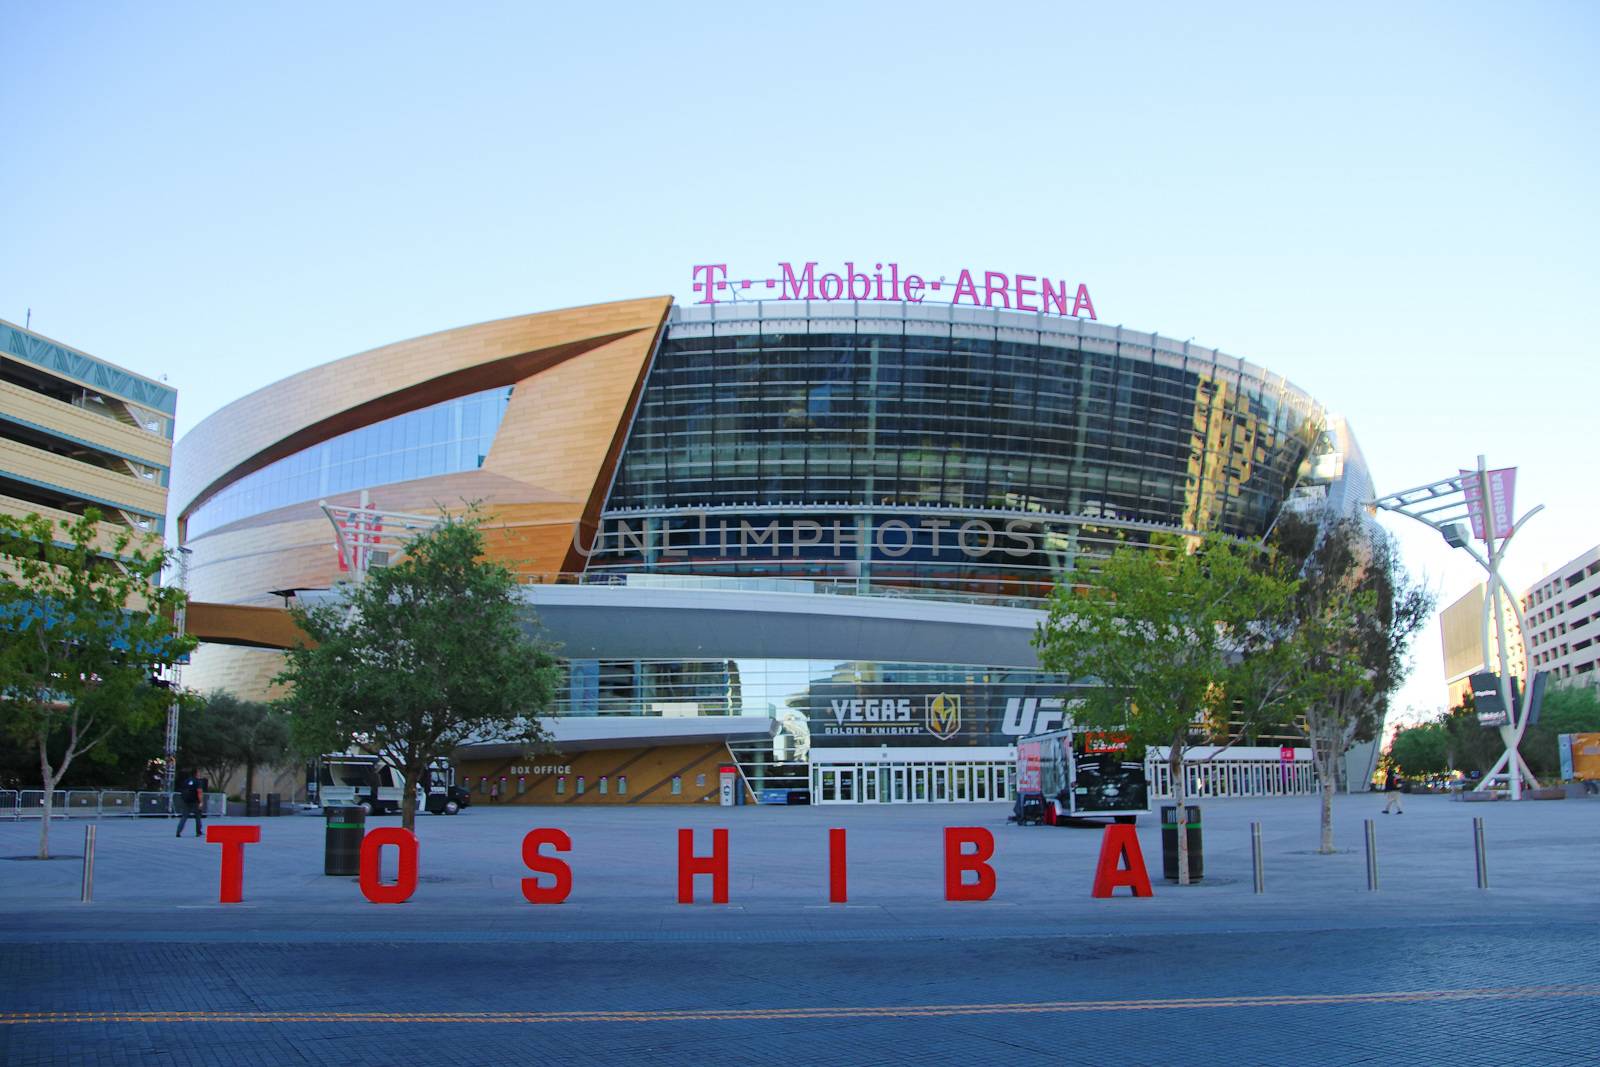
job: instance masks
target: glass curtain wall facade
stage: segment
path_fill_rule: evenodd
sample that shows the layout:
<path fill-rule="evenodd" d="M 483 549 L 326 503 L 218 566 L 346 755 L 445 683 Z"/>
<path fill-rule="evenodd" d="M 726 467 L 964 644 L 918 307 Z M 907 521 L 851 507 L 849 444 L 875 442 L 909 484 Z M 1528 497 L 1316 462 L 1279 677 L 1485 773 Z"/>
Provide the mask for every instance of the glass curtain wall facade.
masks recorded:
<path fill-rule="evenodd" d="M 187 536 L 194 539 L 227 524 L 283 507 L 370 487 L 477 469 L 487 456 L 511 396 L 511 387 L 499 387 L 438 403 L 342 434 L 272 463 L 228 485 L 189 514 Z"/>
<path fill-rule="evenodd" d="M 1141 335 L 1123 341 L 1114 330 L 1054 332 L 1048 319 L 988 312 L 963 319 L 963 309 L 929 309 L 920 318 L 794 318 L 792 307 L 763 304 L 715 311 L 745 317 L 713 320 L 706 309 L 678 309 L 650 372 L 588 569 L 855 579 L 916 589 L 1046 595 L 1054 577 L 1121 543 L 1176 545 L 1187 534 L 1215 531 L 1245 538 L 1264 534 L 1299 475 L 1321 425 L 1317 405 L 1287 383 L 1227 357 Z"/>
<path fill-rule="evenodd" d="M 812 307 L 760 304 L 675 309 L 642 393 L 588 565 L 588 581 L 807 579 L 797 590 L 844 582 L 853 591 L 1019 604 L 1048 595 L 1059 577 L 1092 582 L 1093 560 L 1126 543 L 1173 551 L 1201 532 L 1255 538 L 1265 534 L 1305 469 L 1324 419 L 1315 402 L 1282 379 L 1213 351 L 1071 320 L 943 307 L 873 305 Z M 565 710 L 577 714 L 765 714 L 781 723 L 773 744 L 739 746 L 736 755 L 757 792 L 807 787 L 824 802 L 1006 800 L 1006 750 L 1018 737 L 1059 725 L 1072 680 L 1031 671 L 974 664 L 726 660 L 695 663 L 573 662 Z"/>

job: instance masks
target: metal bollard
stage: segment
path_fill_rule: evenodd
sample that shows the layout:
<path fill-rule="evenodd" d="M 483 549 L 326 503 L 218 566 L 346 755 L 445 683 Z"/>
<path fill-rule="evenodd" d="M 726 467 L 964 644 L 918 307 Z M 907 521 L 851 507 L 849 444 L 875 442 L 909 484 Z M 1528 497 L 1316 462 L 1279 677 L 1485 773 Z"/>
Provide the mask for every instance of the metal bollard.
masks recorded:
<path fill-rule="evenodd" d="M 1480 890 L 1489 889 L 1486 853 L 1484 838 L 1482 817 L 1473 817 L 1473 827 L 1477 885 Z"/>
<path fill-rule="evenodd" d="M 1264 893 L 1264 870 L 1261 840 L 1261 823 L 1252 821 L 1251 826 L 1252 860 L 1254 893 L 1259 894 Z"/>
<path fill-rule="evenodd" d="M 1374 821 L 1368 818 L 1365 822 L 1365 834 L 1368 890 L 1375 892 L 1379 890 L 1379 876 L 1375 836 Z"/>
<path fill-rule="evenodd" d="M 97 827 L 93 824 L 85 825 L 85 835 L 81 891 L 81 902 L 91 902 L 93 893 L 94 861 L 94 851 Z"/>

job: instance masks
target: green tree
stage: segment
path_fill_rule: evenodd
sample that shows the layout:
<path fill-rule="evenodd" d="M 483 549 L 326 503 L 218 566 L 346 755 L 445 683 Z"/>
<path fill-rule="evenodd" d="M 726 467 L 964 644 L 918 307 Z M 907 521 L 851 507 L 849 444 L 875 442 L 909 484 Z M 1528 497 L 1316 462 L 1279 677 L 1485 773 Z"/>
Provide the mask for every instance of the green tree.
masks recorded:
<path fill-rule="evenodd" d="M 1255 549 L 1210 536 L 1192 551 L 1123 547 L 1104 560 L 1088 586 L 1073 586 L 1070 576 L 1060 581 L 1033 640 L 1042 668 L 1091 684 L 1073 711 L 1073 722 L 1080 726 L 1126 730 L 1136 744 L 1166 746 L 1178 825 L 1179 884 L 1189 884 L 1185 758 L 1190 747 L 1224 731 L 1235 707 L 1227 695 L 1237 676 L 1240 650 L 1257 618 L 1279 616 L 1296 585 L 1258 566 Z"/>
<path fill-rule="evenodd" d="M 1296 578 L 1295 591 L 1278 617 L 1264 617 L 1252 630 L 1240 670 L 1238 698 L 1254 704 L 1258 716 L 1274 718 L 1299 730 L 1311 749 L 1320 792 L 1320 852 L 1334 853 L 1332 815 L 1342 758 L 1354 740 L 1375 738 L 1387 710 L 1388 700 L 1406 676 L 1411 642 L 1431 613 L 1434 600 L 1425 589 L 1408 578 L 1387 537 L 1355 519 L 1285 515 L 1274 531 L 1274 548 L 1268 565 Z"/>
<path fill-rule="evenodd" d="M 1388 758 L 1399 774 L 1409 777 L 1446 774 L 1451 767 L 1450 734 L 1443 722 L 1430 722 L 1400 730 L 1391 741 Z"/>
<path fill-rule="evenodd" d="M 182 591 L 157 583 L 168 558 L 153 535 L 136 540 L 132 530 L 120 530 L 108 545 L 101 542 L 100 514 L 92 508 L 78 519 L 53 521 L 33 513 L 23 517 L 0 515 L 0 552 L 12 581 L 0 584 L 0 713 L 6 734 L 36 750 L 45 809 L 40 821 L 39 859 L 49 859 L 50 813 L 57 784 L 78 757 L 94 753 L 116 735 L 148 726 L 162 717 L 175 695 L 154 679 L 195 645 L 178 631 L 176 620 L 184 601 Z"/>
<path fill-rule="evenodd" d="M 1438 720 L 1445 730 L 1448 738 L 1448 769 L 1474 770 L 1480 773 L 1486 773 L 1504 750 L 1504 744 L 1497 730 L 1481 726 L 1478 721 L 1472 694 L 1468 689 L 1461 704 L 1453 708 Z"/>
<path fill-rule="evenodd" d="M 218 786 L 229 780 L 241 766 L 246 771 L 242 794 L 247 797 L 254 793 L 255 772 L 259 767 L 282 764 L 291 752 L 290 720 L 283 709 L 270 704 L 245 700 L 225 691 L 216 691 L 205 696 L 194 712 L 185 716 L 181 733 L 181 761 L 201 771 Z"/>
<path fill-rule="evenodd" d="M 1559 734 L 1600 732 L 1600 697 L 1593 688 L 1581 684 L 1550 687 L 1544 697 L 1538 723 L 1528 728 L 1519 748 L 1539 778 L 1560 779 Z"/>
<path fill-rule="evenodd" d="M 495 740 L 532 745 L 546 739 L 537 717 L 550 703 L 559 674 L 550 650 L 525 629 L 514 575 L 505 567 L 482 559 L 484 540 L 476 514 L 445 518 L 439 526 L 412 539 L 400 563 L 371 571 L 363 583 L 347 588 L 340 600 L 292 612 L 313 643 L 290 650 L 279 680 L 292 690 L 280 703 L 289 714 L 295 743 L 304 751 L 333 751 L 357 743 L 378 754 L 404 777 L 403 826 L 414 828 L 416 788 L 428 766 L 467 742 Z"/>

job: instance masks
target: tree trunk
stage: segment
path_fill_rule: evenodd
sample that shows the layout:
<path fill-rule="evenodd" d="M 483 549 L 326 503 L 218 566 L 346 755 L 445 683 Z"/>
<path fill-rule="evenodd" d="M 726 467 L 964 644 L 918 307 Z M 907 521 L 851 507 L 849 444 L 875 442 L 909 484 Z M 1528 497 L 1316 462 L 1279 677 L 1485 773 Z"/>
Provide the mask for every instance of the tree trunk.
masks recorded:
<path fill-rule="evenodd" d="M 1321 842 L 1319 850 L 1322 854 L 1330 854 L 1334 853 L 1332 821 L 1332 809 L 1335 790 L 1335 783 L 1331 774 L 1324 773 L 1321 785 Z M 1324 771 L 1319 762 L 1319 772 Z"/>
<path fill-rule="evenodd" d="M 401 801 L 402 827 L 406 830 L 414 833 L 416 810 L 416 792 L 418 783 L 420 779 L 420 771 L 409 765 L 403 772 L 403 793 Z"/>
<path fill-rule="evenodd" d="M 251 761 L 247 761 L 245 765 L 246 774 L 244 794 L 244 799 L 247 806 L 254 793 L 254 780 L 255 764 Z"/>
<path fill-rule="evenodd" d="M 49 860 L 49 839 L 50 817 L 53 806 L 53 794 L 55 790 L 56 778 L 47 772 L 43 777 L 44 806 L 40 817 L 40 839 L 37 858 L 41 860 Z"/>
<path fill-rule="evenodd" d="M 59 771 L 53 770 L 48 762 L 48 736 L 42 729 L 37 736 L 41 781 L 44 794 L 44 804 L 40 820 L 40 840 L 37 858 L 41 860 L 49 860 L 49 839 L 50 817 L 53 806 L 53 794 L 60 774 L 65 772 L 67 762 L 70 758 L 70 749 Z"/>
<path fill-rule="evenodd" d="M 1185 886 L 1190 885 L 1188 843 L 1187 838 L 1186 777 L 1184 773 L 1182 744 L 1175 742 L 1169 751 L 1169 773 L 1176 812 L 1178 885 Z"/>

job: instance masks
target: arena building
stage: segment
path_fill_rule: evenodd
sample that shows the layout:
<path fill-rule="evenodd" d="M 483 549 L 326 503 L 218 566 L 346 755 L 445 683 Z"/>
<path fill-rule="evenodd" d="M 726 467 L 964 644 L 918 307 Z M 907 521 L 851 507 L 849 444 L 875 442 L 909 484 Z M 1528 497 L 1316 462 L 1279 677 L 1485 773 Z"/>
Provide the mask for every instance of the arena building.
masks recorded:
<path fill-rule="evenodd" d="M 315 598 L 363 567 L 383 564 L 428 514 L 482 502 L 493 555 L 523 575 L 530 614 L 561 647 L 566 669 L 553 756 L 485 746 L 458 754 L 461 772 L 501 802 L 695 802 L 715 794 L 722 765 L 737 767 L 746 799 L 776 801 L 804 789 L 818 802 L 961 802 L 1007 798 L 1015 738 L 1060 724 L 1073 681 L 1040 672 L 1029 640 L 1056 581 L 1092 582 L 1092 561 L 1120 544 L 1178 550 L 1206 531 L 1260 540 L 1292 496 L 1352 497 L 1334 484 L 1368 477 L 1348 430 L 1282 377 L 1212 349 L 1096 323 L 1058 296 L 1056 313 L 892 300 L 709 300 L 681 307 L 665 296 L 531 315 L 447 331 L 340 359 L 268 386 L 212 414 L 177 444 L 172 495 L 178 540 L 189 553 L 190 626 L 203 640 L 185 682 L 264 697 L 294 631 L 282 609 L 290 597 Z"/>

